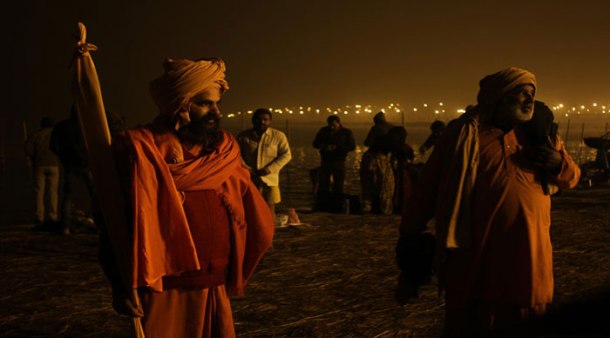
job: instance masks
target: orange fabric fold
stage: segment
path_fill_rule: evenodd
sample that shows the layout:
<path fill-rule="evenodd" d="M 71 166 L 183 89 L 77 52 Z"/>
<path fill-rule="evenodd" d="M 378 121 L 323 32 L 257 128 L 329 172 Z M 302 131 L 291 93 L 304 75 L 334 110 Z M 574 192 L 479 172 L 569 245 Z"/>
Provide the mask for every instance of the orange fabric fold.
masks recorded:
<path fill-rule="evenodd" d="M 232 135 L 223 131 L 223 141 L 217 150 L 201 157 L 176 163 L 166 163 L 177 158 L 183 159 L 181 143 L 172 132 L 155 133 L 146 128 L 127 130 L 126 135 L 130 141 L 134 155 L 132 187 L 134 225 L 133 244 L 134 287 L 149 287 L 156 291 L 163 291 L 162 277 L 201 269 L 182 203 L 182 191 L 213 190 L 219 195 L 231 218 L 231 255 L 230 270 L 227 279 L 227 290 L 232 294 L 242 295 L 245 285 L 265 251 L 270 247 L 274 228 L 271 213 L 264 200 L 251 181 L 248 170 L 242 165 L 238 146 Z"/>

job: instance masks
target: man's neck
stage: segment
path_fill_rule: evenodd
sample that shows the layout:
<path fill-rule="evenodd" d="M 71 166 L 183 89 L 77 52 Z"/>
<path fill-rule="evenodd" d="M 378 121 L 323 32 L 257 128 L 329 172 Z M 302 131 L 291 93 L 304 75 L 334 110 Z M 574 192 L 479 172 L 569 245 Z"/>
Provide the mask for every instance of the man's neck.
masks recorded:
<path fill-rule="evenodd" d="M 254 131 L 257 136 L 260 137 L 265 133 L 267 129 L 258 129 L 254 128 Z"/>
<path fill-rule="evenodd" d="M 495 127 L 500 129 L 505 133 L 507 133 L 514 129 L 516 125 L 512 124 L 503 124 L 492 121 L 491 125 L 492 124 Z"/>

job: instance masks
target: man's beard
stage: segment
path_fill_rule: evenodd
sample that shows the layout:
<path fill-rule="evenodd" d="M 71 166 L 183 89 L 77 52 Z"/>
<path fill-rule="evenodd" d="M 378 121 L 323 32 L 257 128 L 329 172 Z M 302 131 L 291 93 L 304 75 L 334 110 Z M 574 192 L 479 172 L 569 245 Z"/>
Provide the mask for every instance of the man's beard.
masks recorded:
<path fill-rule="evenodd" d="M 501 127 L 506 127 L 511 128 L 518 124 L 522 124 L 531 120 L 533 115 L 533 106 L 528 112 L 524 111 L 524 107 L 516 103 L 507 103 L 501 106 L 495 111 L 496 116 L 494 119 L 496 123 Z"/>
<path fill-rule="evenodd" d="M 203 152 L 210 152 L 215 150 L 223 139 L 220 127 L 220 117 L 215 114 L 208 114 L 195 120 L 191 120 L 188 124 L 182 127 L 176 132 L 181 141 L 185 141 L 190 144 L 203 146 Z"/>

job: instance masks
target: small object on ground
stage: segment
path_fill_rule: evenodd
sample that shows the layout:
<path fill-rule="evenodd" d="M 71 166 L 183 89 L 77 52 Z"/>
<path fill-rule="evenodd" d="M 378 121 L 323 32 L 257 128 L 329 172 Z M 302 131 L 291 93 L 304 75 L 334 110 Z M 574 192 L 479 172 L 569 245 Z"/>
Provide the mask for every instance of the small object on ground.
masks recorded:
<path fill-rule="evenodd" d="M 282 214 L 278 216 L 279 222 L 276 222 L 277 225 L 278 223 L 278 227 L 284 228 L 282 227 L 287 227 L 289 226 L 288 222 L 289 218 L 289 216 L 285 214 Z"/>
<path fill-rule="evenodd" d="M 301 222 L 294 208 L 289 208 L 288 211 L 288 224 L 293 225 L 297 225 L 301 224 Z"/>

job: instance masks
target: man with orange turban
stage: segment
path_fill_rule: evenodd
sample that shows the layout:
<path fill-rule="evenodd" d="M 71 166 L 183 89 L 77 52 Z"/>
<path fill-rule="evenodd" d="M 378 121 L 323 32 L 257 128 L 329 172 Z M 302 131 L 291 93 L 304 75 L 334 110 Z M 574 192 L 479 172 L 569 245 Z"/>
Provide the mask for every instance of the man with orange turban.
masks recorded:
<path fill-rule="evenodd" d="M 168 60 L 164 62 L 165 73 L 150 84 L 150 91 L 160 113 L 153 123 L 144 127 L 130 130 L 114 140 L 117 165 L 130 201 L 130 213 L 132 224 L 132 287 L 138 290 L 141 306 L 134 304 L 118 280 L 107 244 L 102 251 L 104 268 L 113 283 L 114 307 L 120 313 L 141 317 L 144 333 L 149 337 L 233 337 L 235 333 L 228 294 L 242 295 L 247 281 L 265 252 L 271 245 L 274 223 L 266 203 L 250 179 L 249 172 L 242 164 L 238 145 L 232 135 L 219 127 L 220 119 L 219 102 L 228 85 L 225 79 L 225 65 L 221 59 L 183 60 Z"/>
<path fill-rule="evenodd" d="M 528 145 L 524 126 L 533 116 L 537 83 L 532 72 L 512 67 L 481 79 L 476 106 L 448 125 L 428 160 L 402 218 L 400 229 L 401 237 L 397 246 L 397 260 L 402 271 L 396 296 L 399 302 L 404 303 L 417 293 L 417 287 L 427 281 L 433 265 L 431 257 L 436 242 L 436 263 L 440 289 L 444 289 L 446 302 L 445 335 L 449 337 L 485 336 L 499 329 L 543 313 L 553 297 L 552 247 L 549 232 L 551 199 L 543 189 L 540 172 L 548 172 L 548 181 L 564 189 L 573 188 L 579 180 L 580 170 L 570 157 L 559 139 L 552 145 Z M 435 239 L 424 233 L 428 221 L 434 217 L 436 225 Z"/>

